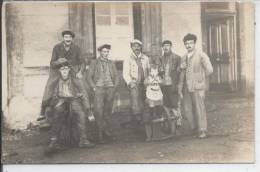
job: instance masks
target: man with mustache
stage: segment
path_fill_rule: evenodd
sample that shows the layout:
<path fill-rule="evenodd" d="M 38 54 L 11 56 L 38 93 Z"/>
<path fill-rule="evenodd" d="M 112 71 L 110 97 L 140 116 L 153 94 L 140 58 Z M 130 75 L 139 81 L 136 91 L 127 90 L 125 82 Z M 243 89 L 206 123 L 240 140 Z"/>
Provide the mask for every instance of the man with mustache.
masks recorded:
<path fill-rule="evenodd" d="M 131 121 L 135 127 L 138 123 L 140 123 L 144 110 L 144 101 L 145 97 L 144 86 L 144 80 L 147 76 L 150 68 L 150 64 L 149 59 L 146 55 L 142 53 L 142 42 L 136 39 L 131 42 L 132 55 L 124 60 L 123 67 L 123 77 L 130 91 L 131 107 L 132 113 L 132 117 Z"/>
<path fill-rule="evenodd" d="M 182 56 L 182 61 L 180 67 L 182 71 L 181 72 L 179 86 L 179 94 L 182 98 L 182 91 L 183 93 L 184 107 L 184 111 L 192 129 L 198 128 L 198 138 L 205 138 L 207 130 L 207 122 L 205 104 L 204 102 L 205 98 L 206 83 L 206 79 L 209 75 L 213 73 L 213 68 L 208 56 L 203 52 L 198 51 L 195 47 L 197 39 L 196 35 L 192 34 L 187 34 L 183 40 L 185 46 L 187 50 L 187 52 L 183 58 Z"/>
<path fill-rule="evenodd" d="M 68 30 L 66 30 L 62 32 L 63 41 L 55 45 L 53 49 L 52 54 L 50 65 L 50 70 L 49 77 L 47 83 L 45 87 L 42 103 L 40 117 L 39 119 L 44 118 L 45 114 L 48 110 L 47 108 L 55 86 L 55 82 L 54 82 L 59 76 L 59 72 L 56 66 L 57 63 L 60 63 L 66 61 L 70 64 L 71 68 L 72 77 L 81 78 L 82 78 L 82 73 L 85 67 L 84 63 L 84 59 L 82 59 L 79 47 L 73 43 L 73 38 L 74 40 L 75 35 L 72 31 Z"/>

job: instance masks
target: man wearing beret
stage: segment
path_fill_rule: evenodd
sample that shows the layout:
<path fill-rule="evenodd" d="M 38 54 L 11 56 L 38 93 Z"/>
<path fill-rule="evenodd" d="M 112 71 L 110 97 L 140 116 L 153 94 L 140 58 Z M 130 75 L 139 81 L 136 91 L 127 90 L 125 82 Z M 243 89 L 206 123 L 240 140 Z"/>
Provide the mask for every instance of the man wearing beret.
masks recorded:
<path fill-rule="evenodd" d="M 68 30 L 66 30 L 62 32 L 63 41 L 55 45 L 53 49 L 52 54 L 50 65 L 50 72 L 49 76 L 44 92 L 42 103 L 41 112 L 40 116 L 45 116 L 46 111 L 46 107 L 51 97 L 53 92 L 53 88 L 55 87 L 55 81 L 59 75 L 58 68 L 57 70 L 56 64 L 61 62 L 68 61 L 71 67 L 71 72 L 73 77 L 82 78 L 82 72 L 84 68 L 84 61 L 81 57 L 80 48 L 72 42 L 75 35 L 72 31 Z"/>
<path fill-rule="evenodd" d="M 198 138 L 205 138 L 207 130 L 207 122 L 205 105 L 204 101 L 205 97 L 206 83 L 206 79 L 209 75 L 213 73 L 213 68 L 208 56 L 203 52 L 198 51 L 195 47 L 197 39 L 196 35 L 192 34 L 187 34 L 183 40 L 185 46 L 187 50 L 187 52 L 184 57 L 182 57 L 181 67 L 181 72 L 179 86 L 179 94 L 182 96 L 181 90 L 183 90 L 184 110 L 191 127 L 194 130 L 196 127 L 198 130 Z M 196 118 L 196 123 L 195 121 Z"/>
<path fill-rule="evenodd" d="M 179 80 L 180 68 L 181 57 L 178 55 L 172 52 L 172 43 L 170 40 L 166 40 L 162 42 L 163 55 L 160 59 L 160 72 L 163 80 L 161 88 L 162 88 L 163 96 L 163 100 L 164 108 L 166 112 L 168 117 L 172 116 L 173 115 L 177 118 L 179 114 L 176 113 L 178 108 L 178 103 L 180 102 L 178 92 L 178 84 Z M 173 120 L 172 122 L 171 127 L 171 131 L 173 135 L 175 132 L 175 125 Z"/>
<path fill-rule="evenodd" d="M 111 129 L 109 123 L 110 123 L 113 103 L 115 91 L 119 84 L 119 78 L 117 70 L 114 62 L 108 59 L 109 52 L 112 47 L 108 44 L 104 44 L 98 48 L 100 55 L 96 60 L 91 63 L 87 76 L 87 79 L 90 85 L 94 92 L 94 113 L 98 128 L 98 135 L 100 143 L 104 143 L 104 136 L 112 137 Z"/>
<path fill-rule="evenodd" d="M 89 148 L 94 146 L 94 144 L 90 143 L 87 138 L 86 131 L 86 119 L 89 109 L 89 101 L 88 96 L 82 84 L 78 78 L 73 77 L 72 69 L 67 59 L 57 61 L 52 65 L 58 70 L 59 74 L 58 78 L 54 81 L 55 85 L 51 99 L 49 105 L 52 109 L 51 118 L 52 125 L 51 126 L 51 134 L 50 143 L 45 153 L 51 153 L 58 150 L 65 145 L 66 146 L 71 146 L 76 143 L 79 148 L 87 147 Z M 77 136 L 79 136 L 79 140 L 78 141 Z"/>
<path fill-rule="evenodd" d="M 135 126 L 139 123 L 144 112 L 144 101 L 145 97 L 144 86 L 144 80 L 148 75 L 148 74 L 150 67 L 150 63 L 149 59 L 146 55 L 142 53 L 142 42 L 136 39 L 131 42 L 131 46 L 132 52 L 130 56 L 131 57 L 126 58 L 123 63 L 123 77 L 130 91 L 131 106 L 132 114 L 132 120 L 133 126 Z"/>

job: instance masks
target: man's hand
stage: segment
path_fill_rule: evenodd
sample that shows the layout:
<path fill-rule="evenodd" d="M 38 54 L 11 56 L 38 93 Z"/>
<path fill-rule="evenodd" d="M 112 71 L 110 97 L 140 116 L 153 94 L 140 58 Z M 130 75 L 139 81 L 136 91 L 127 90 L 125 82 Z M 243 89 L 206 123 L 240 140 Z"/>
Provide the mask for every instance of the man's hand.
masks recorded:
<path fill-rule="evenodd" d="M 76 74 L 76 78 L 81 79 L 83 76 L 81 71 L 80 71 Z"/>
<path fill-rule="evenodd" d="M 131 82 L 130 81 L 129 86 L 131 89 L 135 87 L 136 85 L 136 83 L 135 82 Z"/>
<path fill-rule="evenodd" d="M 57 60 L 59 63 L 63 63 L 67 61 L 67 59 L 65 58 L 60 58 Z"/>
<path fill-rule="evenodd" d="M 178 91 L 179 98 L 182 99 L 183 99 L 183 95 L 182 91 Z"/>

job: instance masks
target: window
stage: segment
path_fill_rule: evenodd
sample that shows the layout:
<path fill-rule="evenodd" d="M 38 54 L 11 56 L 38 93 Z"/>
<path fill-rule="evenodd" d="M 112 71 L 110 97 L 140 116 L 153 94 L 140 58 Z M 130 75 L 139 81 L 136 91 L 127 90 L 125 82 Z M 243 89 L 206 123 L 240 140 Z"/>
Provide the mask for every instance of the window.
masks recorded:
<path fill-rule="evenodd" d="M 95 5 L 96 27 L 96 48 L 103 44 L 111 44 L 111 48 L 110 55 L 111 59 L 116 60 L 124 60 L 127 55 L 128 57 L 131 52 L 130 46 L 130 42 L 133 38 L 133 21 L 132 8 L 132 4 L 128 2 L 110 3 L 96 2 Z"/>

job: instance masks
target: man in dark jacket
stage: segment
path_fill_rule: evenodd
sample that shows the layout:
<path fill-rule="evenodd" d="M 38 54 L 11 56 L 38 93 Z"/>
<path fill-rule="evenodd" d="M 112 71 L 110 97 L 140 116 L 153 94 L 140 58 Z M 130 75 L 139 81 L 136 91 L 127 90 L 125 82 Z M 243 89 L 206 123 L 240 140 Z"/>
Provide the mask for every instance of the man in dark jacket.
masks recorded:
<path fill-rule="evenodd" d="M 168 117 L 173 116 L 179 118 L 181 117 L 177 115 L 181 115 L 177 112 L 178 107 L 180 103 L 180 98 L 178 94 L 178 86 L 180 70 L 179 67 L 180 67 L 181 57 L 178 55 L 172 52 L 172 42 L 169 40 L 164 40 L 162 44 L 163 54 L 162 58 L 160 60 L 160 72 L 163 79 L 162 85 L 163 99 L 164 108 L 166 112 Z M 175 131 L 175 123 L 173 123 L 169 126 L 171 126 L 171 131 L 173 135 Z"/>
<path fill-rule="evenodd" d="M 98 128 L 99 143 L 104 143 L 104 134 L 108 136 L 111 136 L 111 132 L 109 124 L 110 118 L 112 111 L 115 89 L 116 89 L 119 83 L 119 78 L 116 67 L 113 61 L 109 60 L 108 57 L 111 46 L 107 44 L 105 44 L 98 48 L 100 55 L 96 60 L 92 62 L 89 68 L 87 79 L 90 85 L 94 92 L 94 112 Z"/>
<path fill-rule="evenodd" d="M 69 63 L 66 59 L 60 59 L 56 61 L 54 66 L 57 68 L 60 74 L 58 78 L 54 82 L 56 86 L 54 88 L 52 97 L 47 106 L 52 107 L 51 120 L 52 125 L 50 143 L 48 147 L 47 152 L 51 152 L 57 149 L 62 145 L 67 145 L 71 143 L 79 137 L 78 147 L 93 147 L 94 145 L 88 141 L 86 133 L 86 119 L 89 109 L 89 101 L 88 96 L 82 84 L 78 78 L 72 77 L 71 69 Z"/>
<path fill-rule="evenodd" d="M 82 78 L 82 73 L 85 67 L 84 62 L 84 61 L 81 56 L 80 49 L 78 46 L 73 43 L 73 39 L 75 35 L 72 31 L 66 30 L 62 32 L 63 40 L 63 41 L 55 45 L 53 49 L 52 54 L 50 65 L 50 71 L 48 80 L 46 85 L 45 88 L 42 101 L 41 114 L 40 114 L 42 117 L 45 116 L 47 104 L 51 97 L 52 97 L 54 88 L 56 83 L 54 82 L 59 76 L 59 72 L 57 68 L 57 63 L 59 63 L 59 60 L 67 60 L 71 67 L 71 72 L 70 72 L 73 77 Z"/>

